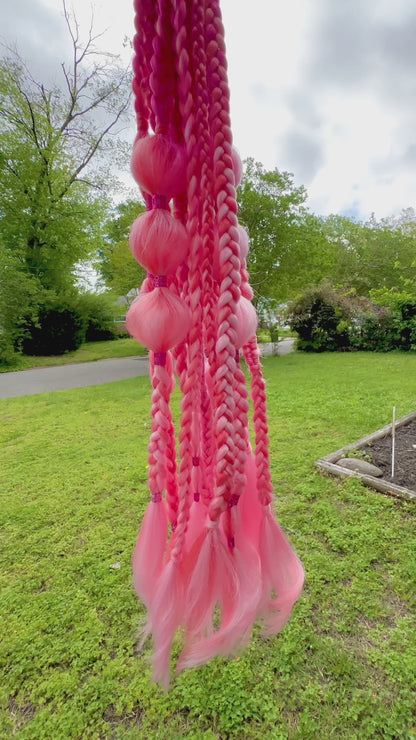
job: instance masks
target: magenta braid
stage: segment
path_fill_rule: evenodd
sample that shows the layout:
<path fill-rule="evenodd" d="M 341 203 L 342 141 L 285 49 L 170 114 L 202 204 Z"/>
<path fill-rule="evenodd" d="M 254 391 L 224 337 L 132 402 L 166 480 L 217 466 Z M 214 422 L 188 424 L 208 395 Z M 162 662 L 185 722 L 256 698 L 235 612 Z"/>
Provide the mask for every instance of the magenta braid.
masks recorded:
<path fill-rule="evenodd" d="M 145 0 L 135 0 L 134 5 L 136 13 L 135 20 L 135 26 L 136 32 L 133 41 L 133 46 L 135 54 L 133 58 L 133 70 L 134 74 L 132 84 L 137 124 L 138 137 L 141 138 L 147 134 L 148 130 L 148 123 L 152 116 L 150 105 L 150 96 L 148 90 L 147 82 L 150 74 L 150 61 L 152 53 L 152 46 L 154 34 L 155 17 L 153 1 Z"/>
<path fill-rule="evenodd" d="M 156 35 L 153 42 L 153 48 L 154 52 L 151 59 L 150 87 L 152 91 L 151 106 L 155 114 L 155 133 L 168 134 L 173 111 L 174 69 L 174 60 L 172 54 L 172 41 L 169 11 L 169 0 L 158 0 L 158 15 L 156 25 Z"/>

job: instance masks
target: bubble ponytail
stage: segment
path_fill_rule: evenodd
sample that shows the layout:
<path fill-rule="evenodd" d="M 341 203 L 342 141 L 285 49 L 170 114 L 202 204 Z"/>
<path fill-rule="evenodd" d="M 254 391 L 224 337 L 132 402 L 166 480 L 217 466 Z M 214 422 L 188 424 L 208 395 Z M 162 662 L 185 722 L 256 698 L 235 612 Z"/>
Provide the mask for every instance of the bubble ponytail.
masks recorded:
<path fill-rule="evenodd" d="M 132 223 L 129 242 L 132 255 L 148 272 L 139 295 L 128 310 L 125 323 L 130 334 L 150 350 L 151 428 L 148 450 L 150 499 L 133 554 L 133 584 L 149 615 L 143 637 L 153 636 L 153 678 L 167 688 L 172 640 L 180 627 L 185 641 L 176 669 L 190 668 L 245 646 L 256 618 L 263 618 L 265 633 L 274 634 L 282 628 L 303 585 L 303 569 L 274 518 L 272 508 L 273 497 L 269 463 L 265 392 L 256 339 L 257 320 L 246 266 L 249 238 L 237 218 L 236 190 L 244 169 L 232 141 L 224 32 L 218 0 L 135 0 L 135 24 L 133 78 L 137 130 L 130 167 L 145 201 L 147 210 Z M 176 438 L 169 401 L 174 385 L 173 371 L 178 375 L 182 412 Z M 249 441 L 249 406 L 245 375 L 240 365 L 240 350 L 250 374 L 255 445 L 252 453 Z"/>

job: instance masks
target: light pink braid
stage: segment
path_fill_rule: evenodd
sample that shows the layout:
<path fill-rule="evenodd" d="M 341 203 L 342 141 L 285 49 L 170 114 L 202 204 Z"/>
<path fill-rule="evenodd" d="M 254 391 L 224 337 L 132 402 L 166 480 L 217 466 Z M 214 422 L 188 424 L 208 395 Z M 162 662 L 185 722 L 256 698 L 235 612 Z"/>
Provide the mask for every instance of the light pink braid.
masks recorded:
<path fill-rule="evenodd" d="M 235 381 L 235 397 L 236 403 L 235 430 L 236 450 L 237 452 L 233 496 L 234 503 L 239 500 L 235 498 L 242 494 L 245 488 L 246 480 L 245 469 L 248 434 L 248 407 L 247 392 L 244 374 L 241 369 L 238 354 L 237 355 Z M 214 20 L 217 30 L 218 56 L 223 67 L 226 69 L 226 62 L 224 40 L 224 33 L 218 3 L 213 3 Z M 228 111 L 229 107 L 229 92 L 227 84 L 221 86 L 221 111 Z M 240 250 L 238 250 L 239 258 L 239 267 L 241 273 L 241 267 Z"/>
<path fill-rule="evenodd" d="M 151 398 L 151 406 L 152 428 L 148 446 L 148 461 L 149 465 L 148 478 L 149 489 L 153 498 L 155 494 L 161 494 L 165 488 L 167 475 L 166 460 L 166 439 L 169 429 L 168 408 L 169 410 L 169 392 L 170 386 L 169 377 L 165 368 L 160 365 L 155 364 L 152 376 L 152 384 L 153 390 Z"/>
<path fill-rule="evenodd" d="M 148 85 L 150 70 L 150 61 L 152 54 L 152 44 L 154 33 L 155 16 L 154 11 L 154 3 L 147 0 L 135 0 L 134 4 L 135 12 L 135 23 L 136 33 L 134 37 L 133 44 L 135 55 L 133 58 L 133 70 L 134 74 L 132 83 L 132 87 L 135 98 L 134 104 L 137 122 L 138 138 L 141 138 L 147 134 L 148 130 L 148 122 L 152 115 L 149 108 L 150 96 Z"/>
<path fill-rule="evenodd" d="M 155 115 L 155 133 L 168 134 L 172 118 L 175 80 L 174 75 L 175 71 L 172 50 L 172 33 L 169 15 L 169 0 L 158 0 L 157 6 L 159 10 L 156 25 L 156 35 L 153 41 L 154 52 L 151 59 L 150 87 L 152 91 L 151 108 Z"/>
<path fill-rule="evenodd" d="M 231 155 L 231 134 L 229 112 L 229 99 L 222 22 L 218 3 L 213 0 L 207 8 L 209 36 L 207 34 L 208 83 L 213 102 L 211 110 L 211 129 L 214 141 L 214 188 L 218 217 L 219 248 L 222 255 L 220 262 L 220 274 L 221 280 L 217 319 L 217 357 L 214 388 L 215 416 L 215 426 L 217 447 L 216 470 L 216 496 L 210 507 L 210 518 L 215 521 L 226 508 L 234 489 L 234 473 L 236 464 L 234 379 L 236 371 L 236 320 L 235 313 L 240 294 L 240 267 L 236 211 L 235 186 Z"/>
<path fill-rule="evenodd" d="M 181 427 L 179 433 L 179 464 L 178 487 L 179 499 L 177 525 L 171 553 L 172 562 L 179 562 L 184 552 L 185 535 L 188 525 L 191 501 L 190 497 L 192 461 L 191 437 L 192 427 L 192 396 L 191 392 L 192 374 L 190 366 L 186 366 L 184 352 L 176 354 L 176 365 L 180 380 L 180 386 L 182 391 L 181 412 Z M 175 57 L 176 61 L 179 105 L 183 126 L 183 137 L 186 143 L 192 136 L 195 141 L 192 87 L 192 80 L 189 70 L 189 53 L 187 47 L 186 21 L 187 17 L 187 3 L 183 0 L 174 0 L 172 17 L 173 37 L 176 53 Z M 191 239 L 191 253 L 197 249 L 197 228 L 198 200 L 192 188 L 195 188 L 195 179 L 191 182 L 192 168 L 188 160 L 188 182 L 190 186 L 188 192 L 188 227 Z M 186 149 L 188 154 L 189 148 L 189 142 Z"/>
<path fill-rule="evenodd" d="M 253 420 L 255 435 L 255 457 L 257 476 L 257 482 L 260 501 L 265 506 L 271 503 L 273 499 L 273 489 L 271 481 L 268 448 L 269 444 L 266 408 L 265 382 L 262 374 L 256 337 L 253 337 L 243 348 L 243 354 L 251 375 L 251 397 L 253 405 Z"/>
<path fill-rule="evenodd" d="M 231 502 L 233 506 L 238 504 L 239 496 L 243 494 L 246 487 L 246 460 L 249 449 L 248 418 L 249 405 L 245 377 L 238 359 L 235 379 L 236 383 L 236 442 L 238 449 L 238 459 L 239 463 L 235 478 L 236 482 L 235 491 Z M 235 518 L 232 517 L 232 510 L 230 507 L 225 514 L 224 521 L 224 530 L 226 534 L 229 546 L 232 548 L 235 543 L 235 534 L 234 530 Z M 248 281 L 248 274 L 244 263 L 242 261 L 240 270 L 241 278 L 241 295 L 251 301 L 253 293 Z"/>
<path fill-rule="evenodd" d="M 169 401 L 172 388 L 172 360 L 168 352 L 164 360 L 164 353 L 152 353 L 151 359 L 153 367 L 151 380 L 153 389 L 151 410 L 152 420 L 152 433 L 149 443 L 149 473 L 149 489 L 151 476 L 159 476 L 161 482 L 164 476 L 165 486 L 158 488 L 159 493 L 166 487 L 166 499 L 169 520 L 174 530 L 176 523 L 178 500 L 177 489 L 175 436 L 171 410 L 169 405 Z M 155 492 L 151 489 L 151 494 Z"/>

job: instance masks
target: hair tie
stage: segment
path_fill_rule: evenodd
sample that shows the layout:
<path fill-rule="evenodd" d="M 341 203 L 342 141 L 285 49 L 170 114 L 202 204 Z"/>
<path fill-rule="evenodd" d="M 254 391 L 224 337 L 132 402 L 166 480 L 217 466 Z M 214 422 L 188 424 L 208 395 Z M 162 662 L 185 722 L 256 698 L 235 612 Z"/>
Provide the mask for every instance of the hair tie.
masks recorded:
<path fill-rule="evenodd" d="M 169 201 L 167 197 L 163 195 L 159 194 L 157 194 L 152 196 L 152 208 L 155 209 L 163 209 L 168 210 L 169 208 Z"/>
<path fill-rule="evenodd" d="M 165 366 L 166 362 L 166 353 L 164 352 L 155 352 L 154 355 L 154 365 L 161 366 Z"/>
<path fill-rule="evenodd" d="M 167 280 L 166 275 L 156 275 L 154 279 L 155 281 L 155 288 L 159 288 L 168 286 L 167 285 Z"/>

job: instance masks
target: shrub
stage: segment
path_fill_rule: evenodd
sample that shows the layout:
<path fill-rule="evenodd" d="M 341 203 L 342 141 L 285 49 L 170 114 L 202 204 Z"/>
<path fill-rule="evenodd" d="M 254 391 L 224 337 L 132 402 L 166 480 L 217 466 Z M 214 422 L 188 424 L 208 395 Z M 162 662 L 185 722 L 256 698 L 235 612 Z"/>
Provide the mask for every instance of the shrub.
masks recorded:
<path fill-rule="evenodd" d="M 28 325 L 28 336 L 24 337 L 22 348 L 25 354 L 38 356 L 47 355 L 58 355 L 78 349 L 85 338 L 86 322 L 75 300 L 71 297 L 59 301 L 56 298 L 48 301 L 38 309 L 38 317 L 37 322 Z"/>
<path fill-rule="evenodd" d="M 400 313 L 400 348 L 405 350 L 416 349 L 416 298 L 398 298 L 397 307 Z"/>
<path fill-rule="evenodd" d="M 81 314 L 84 318 L 86 326 L 85 337 L 85 341 L 90 342 L 112 340 L 118 337 L 115 321 L 115 310 L 113 298 L 105 293 L 98 294 L 88 293 L 80 294 L 78 304 Z"/>
<path fill-rule="evenodd" d="M 396 314 L 385 307 L 383 308 L 369 305 L 365 311 L 356 311 L 354 321 L 354 331 L 351 336 L 351 344 L 355 349 L 373 351 L 390 351 L 397 348 L 399 344 L 399 322 Z"/>
<path fill-rule="evenodd" d="M 298 333 L 297 347 L 302 350 L 320 352 L 325 351 L 344 350 L 350 347 L 350 335 L 352 331 L 352 323 L 351 312 L 346 300 L 340 295 L 326 282 L 318 286 L 311 286 L 289 306 L 289 326 Z"/>
<path fill-rule="evenodd" d="M 394 345 L 397 348 L 407 351 L 412 349 L 416 349 L 416 297 L 410 293 L 404 292 L 398 292 L 392 289 L 381 288 L 381 289 L 370 291 L 370 295 L 374 303 L 383 308 L 389 310 L 391 315 L 394 317 L 396 334 Z"/>
<path fill-rule="evenodd" d="M 344 293 L 335 290 L 326 282 L 318 286 L 311 286 L 289 306 L 290 313 L 289 324 L 300 335 L 297 344 L 298 349 L 318 352 L 351 349 L 369 351 L 389 351 L 397 349 L 405 350 L 416 349 L 416 298 L 408 294 L 382 289 L 369 292 L 374 303 L 367 298 L 358 297 L 354 292 Z"/>
<path fill-rule="evenodd" d="M 0 242 L 0 365 L 9 366 L 15 364 L 19 352 L 24 338 L 28 332 L 28 324 L 36 323 L 37 315 L 37 307 L 41 291 L 39 283 L 35 277 L 25 272 L 17 256 L 6 251 Z"/>

